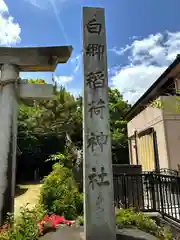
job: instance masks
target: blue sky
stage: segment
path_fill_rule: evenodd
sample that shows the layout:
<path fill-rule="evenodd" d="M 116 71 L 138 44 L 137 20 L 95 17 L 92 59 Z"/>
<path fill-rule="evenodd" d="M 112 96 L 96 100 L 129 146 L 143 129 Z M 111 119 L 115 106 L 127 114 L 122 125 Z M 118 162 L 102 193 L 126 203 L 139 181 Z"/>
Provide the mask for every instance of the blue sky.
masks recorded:
<path fill-rule="evenodd" d="M 59 65 L 54 73 L 55 77 L 59 84 L 64 84 L 70 92 L 76 95 L 82 92 L 82 61 L 81 57 L 82 49 L 82 34 L 81 30 L 82 18 L 82 6 L 102 7 L 105 8 L 106 18 L 109 81 L 110 86 L 118 88 L 123 95 L 130 103 L 134 103 L 143 93 L 157 78 L 174 59 L 180 51 L 180 16 L 179 12 L 180 6 L 180 1 L 176 0 L 171 1 L 169 0 L 148 1 L 138 0 L 134 1 L 130 0 L 66 0 L 0 0 L 0 42 L 1 46 L 44 46 L 73 45 L 73 54 L 67 64 Z M 50 83 L 52 78 L 52 73 L 24 73 L 21 77 L 28 78 L 43 78 Z"/>

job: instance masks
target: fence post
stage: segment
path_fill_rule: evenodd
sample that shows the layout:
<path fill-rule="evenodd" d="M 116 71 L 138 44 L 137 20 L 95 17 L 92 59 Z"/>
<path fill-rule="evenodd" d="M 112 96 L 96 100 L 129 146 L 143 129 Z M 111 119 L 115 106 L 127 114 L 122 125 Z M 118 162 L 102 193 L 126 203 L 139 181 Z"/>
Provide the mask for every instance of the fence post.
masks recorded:
<path fill-rule="evenodd" d="M 150 179 L 150 186 L 151 190 L 152 202 L 152 209 L 156 211 L 156 203 L 155 190 L 155 186 L 154 188 L 155 182 L 155 178 L 154 180 L 155 175 L 152 173 L 149 175 L 151 176 Z"/>
<path fill-rule="evenodd" d="M 126 178 L 129 176 L 126 176 L 125 172 L 122 176 L 122 187 L 124 199 L 124 206 L 125 210 L 128 206 L 126 205 L 128 205 L 127 202 L 127 198 L 126 183 Z"/>
<path fill-rule="evenodd" d="M 159 188 L 160 192 L 160 196 L 161 208 L 161 212 L 163 219 L 164 217 L 164 213 L 163 200 L 163 195 L 162 188 L 161 177 L 162 176 L 158 175 L 159 182 L 159 186 L 160 190 Z"/>

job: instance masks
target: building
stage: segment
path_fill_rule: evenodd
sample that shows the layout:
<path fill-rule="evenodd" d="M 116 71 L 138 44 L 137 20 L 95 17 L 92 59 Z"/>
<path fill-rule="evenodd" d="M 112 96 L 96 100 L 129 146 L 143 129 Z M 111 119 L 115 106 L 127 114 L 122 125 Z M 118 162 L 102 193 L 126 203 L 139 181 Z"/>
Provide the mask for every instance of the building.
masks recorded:
<path fill-rule="evenodd" d="M 175 60 L 165 71 L 143 95 L 132 107 L 126 116 L 128 123 L 128 132 L 130 163 L 133 164 L 141 164 L 143 171 L 148 171 L 157 170 L 161 168 L 176 169 L 177 171 L 180 164 L 180 102 L 178 99 L 176 90 L 180 88 L 180 55 L 178 55 Z M 151 105 L 153 101 L 161 103 L 163 107 L 158 108 Z"/>

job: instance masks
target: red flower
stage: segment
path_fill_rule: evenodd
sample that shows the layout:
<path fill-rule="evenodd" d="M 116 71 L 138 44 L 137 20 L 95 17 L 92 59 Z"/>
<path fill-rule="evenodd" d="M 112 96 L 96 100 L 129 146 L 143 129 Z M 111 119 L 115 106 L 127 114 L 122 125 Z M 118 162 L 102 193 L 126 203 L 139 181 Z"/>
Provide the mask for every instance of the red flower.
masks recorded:
<path fill-rule="evenodd" d="M 73 221 L 65 220 L 64 224 L 69 225 L 69 226 L 72 225 Z"/>
<path fill-rule="evenodd" d="M 49 216 L 47 214 L 39 223 L 39 229 L 42 234 L 43 232 L 43 224 L 49 223 L 51 225 L 52 229 L 56 229 L 56 226 L 59 224 L 65 224 L 69 226 L 72 225 L 73 221 L 65 220 L 66 219 L 62 216 L 58 216 L 54 214 Z"/>
<path fill-rule="evenodd" d="M 9 224 L 8 223 L 4 224 L 0 229 L 0 233 L 1 232 L 9 228 Z"/>
<path fill-rule="evenodd" d="M 43 224 L 39 224 L 39 229 L 40 233 L 43 233 Z"/>

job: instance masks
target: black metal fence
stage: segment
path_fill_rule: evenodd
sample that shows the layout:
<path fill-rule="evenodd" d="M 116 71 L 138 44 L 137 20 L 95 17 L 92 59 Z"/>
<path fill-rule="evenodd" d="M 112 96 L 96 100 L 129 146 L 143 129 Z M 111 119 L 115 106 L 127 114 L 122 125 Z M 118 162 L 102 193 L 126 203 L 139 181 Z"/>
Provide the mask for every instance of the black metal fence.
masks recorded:
<path fill-rule="evenodd" d="M 123 208 L 127 208 L 132 207 L 140 211 L 159 212 L 164 216 L 166 216 L 180 223 L 180 177 L 176 176 L 162 174 L 150 173 L 144 173 L 137 175 L 126 174 L 122 174 L 114 175 L 114 192 L 115 202 L 117 206 Z"/>
<path fill-rule="evenodd" d="M 180 176 L 179 173 L 179 171 L 171 169 L 163 168 L 160 169 L 160 174 L 163 174 L 173 176 Z"/>

